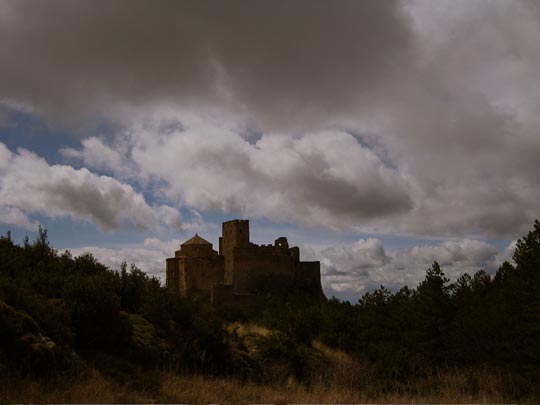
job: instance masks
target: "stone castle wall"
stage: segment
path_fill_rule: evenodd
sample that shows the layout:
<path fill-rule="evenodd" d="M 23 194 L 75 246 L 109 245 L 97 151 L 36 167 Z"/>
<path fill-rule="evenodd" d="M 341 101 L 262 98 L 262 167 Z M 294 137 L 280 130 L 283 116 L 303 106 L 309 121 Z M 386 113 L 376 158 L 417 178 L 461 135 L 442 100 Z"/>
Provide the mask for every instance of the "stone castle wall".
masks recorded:
<path fill-rule="evenodd" d="M 185 285 L 184 289 L 187 291 L 193 291 L 204 292 L 209 295 L 212 284 L 223 282 L 224 276 L 224 261 L 222 256 L 216 255 L 199 258 L 191 258 L 182 262 L 183 271 L 185 275 Z"/>
<path fill-rule="evenodd" d="M 324 297 L 324 292 L 323 294 L 321 283 L 320 266 L 320 262 L 316 261 L 309 262 L 298 262 L 295 275 L 295 287 L 308 292 L 314 295 Z"/>
<path fill-rule="evenodd" d="M 249 292 L 271 286 L 271 284 L 291 284 L 294 279 L 295 262 L 293 256 L 284 254 L 279 254 L 274 250 L 255 248 L 236 248 L 233 253 L 234 259 L 234 272 L 233 285 L 235 291 L 244 292 Z"/>
<path fill-rule="evenodd" d="M 255 294 L 248 293 L 244 293 L 234 292 L 232 284 L 213 284 L 211 291 L 211 304 L 219 304 L 220 306 L 232 308 L 237 307 L 245 308 L 251 305 L 255 302 Z"/>
<path fill-rule="evenodd" d="M 240 305 L 253 299 L 253 292 L 275 289 L 284 289 L 301 288 L 324 298 L 320 282 L 320 262 L 301 262 L 298 247 L 289 247 L 287 238 L 283 237 L 276 239 L 273 245 L 257 245 L 249 242 L 249 220 L 234 220 L 223 223 L 223 233 L 219 240 L 219 254 L 212 249 L 212 244 L 197 235 L 181 245 L 181 249 L 175 253 L 175 258 L 167 259 L 167 287 L 182 294 L 201 294 L 210 295 L 212 302 L 227 302 L 233 305 Z"/>
<path fill-rule="evenodd" d="M 173 258 L 167 258 L 166 261 L 166 287 L 171 290 L 176 292 L 180 292 L 180 279 L 179 264 L 177 259 Z"/>

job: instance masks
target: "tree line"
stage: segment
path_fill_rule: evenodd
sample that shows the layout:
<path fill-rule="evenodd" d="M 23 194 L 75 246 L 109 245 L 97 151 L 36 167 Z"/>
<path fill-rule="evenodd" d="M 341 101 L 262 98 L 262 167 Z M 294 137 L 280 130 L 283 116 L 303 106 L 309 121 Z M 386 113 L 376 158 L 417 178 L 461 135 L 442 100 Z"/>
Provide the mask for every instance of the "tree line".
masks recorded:
<path fill-rule="evenodd" d="M 393 292 L 384 287 L 364 294 L 355 304 L 334 299 L 324 300 L 299 291 L 272 290 L 260 294 L 257 304 L 249 308 L 225 308 L 210 305 L 207 299 L 180 297 L 170 293 L 154 278 L 132 265 L 113 270 L 100 263 L 89 253 L 75 258 L 67 251 L 61 253 L 49 245 L 46 230 L 40 228 L 38 239 L 30 243 L 27 238 L 21 246 L 13 242 L 9 233 L 0 238 L 0 373 L 30 375 L 40 379 L 82 373 L 87 367 L 97 367 L 117 378 L 127 378 L 140 370 L 164 369 L 257 379 L 270 360 L 288 364 L 291 374 L 302 381 L 313 358 L 312 343 L 316 340 L 347 353 L 357 361 L 369 364 L 380 378 L 404 381 L 442 368 L 495 367 L 511 370 L 529 381 L 539 381 L 540 374 L 540 223 L 535 220 L 533 229 L 517 243 L 512 263 L 504 262 L 493 276 L 481 270 L 472 275 L 462 274 L 456 282 L 450 282 L 437 262 L 427 269 L 424 280 L 416 287 L 405 287 Z M 255 323 L 276 332 L 253 342 L 257 350 L 249 350 L 229 326 L 234 321 Z"/>

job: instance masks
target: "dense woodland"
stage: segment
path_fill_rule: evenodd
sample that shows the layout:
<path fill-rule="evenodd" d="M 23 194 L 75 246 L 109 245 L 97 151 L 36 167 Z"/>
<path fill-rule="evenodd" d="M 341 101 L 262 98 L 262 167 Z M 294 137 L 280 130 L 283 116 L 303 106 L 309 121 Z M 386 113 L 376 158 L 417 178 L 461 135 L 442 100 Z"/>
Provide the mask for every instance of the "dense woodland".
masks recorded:
<path fill-rule="evenodd" d="M 313 348 L 314 341 L 342 351 L 369 370 L 369 382 L 386 389 L 441 370 L 466 370 L 485 368 L 501 370 L 509 376 L 513 398 L 530 393 L 540 380 L 540 223 L 536 220 L 533 231 L 518 241 L 512 264 L 504 262 L 493 277 L 480 270 L 474 275 L 464 274 L 452 284 L 436 262 L 426 272 L 425 279 L 416 287 L 404 287 L 395 293 L 382 288 L 365 294 L 354 304 L 333 299 L 323 301 L 297 291 L 268 291 L 260 294 L 259 303 L 248 310 L 212 307 L 206 299 L 184 298 L 170 294 L 159 282 L 134 266 L 112 270 L 99 263 L 89 254 L 74 258 L 69 252 L 60 253 L 49 245 L 46 231 L 41 229 L 37 240 L 19 245 L 12 241 L 9 233 L 0 239 L 0 376 L 54 381 L 69 379 L 95 369 L 116 380 L 131 384 L 150 384 L 147 372 L 166 370 L 184 375 L 194 373 L 230 377 L 262 383 L 275 379 L 292 378 L 308 385 L 317 377 L 320 381 L 329 365 Z M 242 339 L 234 325 L 255 324 L 273 332 Z M 364 384 L 359 378 L 351 384 Z M 470 380 L 472 390 L 476 381 Z"/>

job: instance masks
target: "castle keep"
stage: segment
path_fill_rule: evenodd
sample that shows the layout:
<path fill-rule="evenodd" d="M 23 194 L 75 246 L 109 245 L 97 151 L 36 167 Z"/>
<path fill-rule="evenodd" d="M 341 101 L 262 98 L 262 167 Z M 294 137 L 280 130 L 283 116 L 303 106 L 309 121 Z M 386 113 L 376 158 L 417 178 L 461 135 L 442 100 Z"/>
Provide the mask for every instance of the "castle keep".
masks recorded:
<path fill-rule="evenodd" d="M 222 235 L 219 239 L 219 252 L 215 251 L 211 243 L 197 235 L 183 243 L 173 258 L 166 259 L 166 284 L 168 288 L 183 295 L 190 294 L 207 295 L 211 297 L 212 302 L 223 302 L 240 301 L 248 296 L 264 290 L 275 288 L 281 289 L 294 288 L 303 290 L 324 298 L 320 281 L 320 261 L 306 262 L 300 260 L 299 247 L 289 247 L 287 238 L 283 237 L 276 239 L 273 245 L 257 245 L 250 242 L 249 233 L 249 221 L 236 219 L 222 224 Z"/>

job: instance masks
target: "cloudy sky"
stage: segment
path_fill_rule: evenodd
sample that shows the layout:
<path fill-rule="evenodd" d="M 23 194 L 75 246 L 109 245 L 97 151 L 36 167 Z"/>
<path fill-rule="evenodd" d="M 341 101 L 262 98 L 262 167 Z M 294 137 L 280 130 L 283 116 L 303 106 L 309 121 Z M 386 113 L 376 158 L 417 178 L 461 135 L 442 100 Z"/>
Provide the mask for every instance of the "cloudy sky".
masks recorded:
<path fill-rule="evenodd" d="M 11 231 L 17 241 L 34 236 L 39 223 L 48 229 L 53 246 L 79 254 L 88 251 L 115 269 L 124 259 L 163 279 L 165 258 L 196 231 L 216 245 L 222 221 L 244 216 L 251 220 L 252 241 L 267 244 L 283 234 L 302 249 L 303 259 L 321 260 L 325 294 L 355 300 L 363 293 L 382 284 L 391 288 L 417 284 L 434 259 L 453 277 L 483 268 L 492 274 L 502 261 L 511 257 L 513 244 L 540 216 L 540 5 L 534 0 L 283 1 L 253 0 L 203 1 L 142 1 L 0 0 L 0 232 Z"/>

